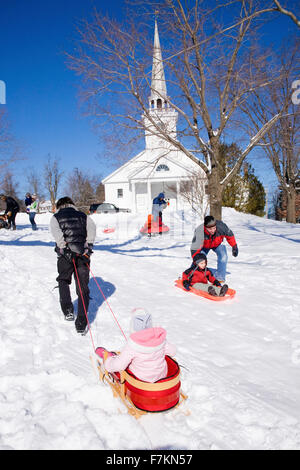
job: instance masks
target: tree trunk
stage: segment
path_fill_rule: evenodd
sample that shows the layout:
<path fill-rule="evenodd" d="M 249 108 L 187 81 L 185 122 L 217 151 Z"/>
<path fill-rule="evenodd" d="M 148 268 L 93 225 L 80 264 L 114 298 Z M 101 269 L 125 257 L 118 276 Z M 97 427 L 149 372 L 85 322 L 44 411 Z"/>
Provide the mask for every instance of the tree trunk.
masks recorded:
<path fill-rule="evenodd" d="M 208 180 L 209 203 L 210 205 L 210 213 L 215 219 L 220 220 L 222 219 L 222 199 L 223 189 L 220 183 L 221 179 L 220 178 L 219 168 L 220 156 L 220 146 L 219 137 L 214 135 L 210 135 L 209 138 L 212 152 L 211 159 L 211 171 L 207 174 Z"/>
<path fill-rule="evenodd" d="M 211 174 L 208 177 L 208 187 L 209 197 L 210 209 L 210 213 L 215 219 L 220 220 L 222 219 L 222 188 L 220 184 L 220 180 L 218 172 L 216 168 L 212 168 Z"/>
<path fill-rule="evenodd" d="M 292 223 L 296 223 L 296 193 L 295 188 L 291 187 L 290 187 L 288 192 L 287 190 L 287 207 L 286 222 Z"/>

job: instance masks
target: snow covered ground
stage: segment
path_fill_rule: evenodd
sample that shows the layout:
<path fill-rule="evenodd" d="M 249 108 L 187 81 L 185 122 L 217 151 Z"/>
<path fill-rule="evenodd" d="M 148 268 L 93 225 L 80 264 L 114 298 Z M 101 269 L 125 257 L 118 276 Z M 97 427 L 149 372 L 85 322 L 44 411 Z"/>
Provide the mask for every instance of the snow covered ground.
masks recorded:
<path fill-rule="evenodd" d="M 89 359 L 92 349 L 91 336 L 78 336 L 73 323 L 65 322 L 60 311 L 56 281 L 56 258 L 53 241 L 48 228 L 50 214 L 37 215 L 38 231 L 33 233 L 26 214 L 17 215 L 17 231 L 0 230 L 1 315 L 0 342 L 0 449 L 237 449 L 300 449 L 300 225 L 292 225 L 238 213 L 231 209 L 224 209 L 223 219 L 235 233 L 239 247 L 239 258 L 233 258 L 227 244 L 229 257 L 227 283 L 238 292 L 235 299 L 223 302 L 214 302 L 194 296 L 174 287 L 173 282 L 190 264 L 189 246 L 195 224 L 201 223 L 188 214 L 170 213 L 165 215 L 165 223 L 171 227 L 170 234 L 149 239 L 139 235 L 139 229 L 145 222 L 144 217 L 127 214 L 93 216 L 97 226 L 97 236 L 91 268 L 124 332 L 128 333 L 130 311 L 136 307 L 143 307 L 152 313 L 155 324 L 166 327 L 169 341 L 178 347 L 177 359 L 182 366 L 182 389 L 189 396 L 182 406 L 167 413 L 143 416 L 139 421 L 128 415 L 122 404 L 114 398 L 110 389 L 97 380 Z M 89 316 L 95 345 L 120 350 L 125 339 L 92 278 Z M 209 253 L 209 267 L 215 267 L 215 254 Z M 114 234 L 103 234 L 105 227 L 116 227 Z"/>

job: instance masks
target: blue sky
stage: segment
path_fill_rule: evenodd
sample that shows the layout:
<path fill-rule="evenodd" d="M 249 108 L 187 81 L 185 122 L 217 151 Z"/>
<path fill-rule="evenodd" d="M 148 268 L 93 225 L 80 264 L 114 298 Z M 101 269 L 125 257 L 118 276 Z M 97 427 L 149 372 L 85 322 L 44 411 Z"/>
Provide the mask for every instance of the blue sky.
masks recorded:
<path fill-rule="evenodd" d="M 48 154 L 60 158 L 60 166 L 66 172 L 71 172 L 73 168 L 77 167 L 83 170 L 92 170 L 96 174 L 104 177 L 114 169 L 112 162 L 105 158 L 105 148 L 101 143 L 98 136 L 93 132 L 88 119 L 82 116 L 78 101 L 76 85 L 80 82 L 73 72 L 66 67 L 64 51 L 71 51 L 76 37 L 75 23 L 83 18 L 89 18 L 94 6 L 103 13 L 107 12 L 118 18 L 122 16 L 123 0 L 10 0 L 1 3 L 0 30 L 0 79 L 6 83 L 6 105 L 13 132 L 19 143 L 26 159 L 15 165 L 15 173 L 19 186 L 20 195 L 29 188 L 24 177 L 25 170 L 32 167 L 41 170 Z M 268 26 L 267 36 L 271 42 L 278 40 L 282 35 L 295 28 L 291 21 L 279 15 L 277 20 Z M 256 174 L 268 185 L 277 184 L 270 166 L 255 161 Z M 162 47 L 164 34 L 160 30 Z M 101 154 L 102 160 L 96 157 Z"/>
<path fill-rule="evenodd" d="M 79 79 L 65 65 L 64 51 L 72 50 L 72 40 L 76 36 L 75 25 L 78 20 L 88 17 L 94 6 L 115 15 L 120 14 L 121 0 L 100 1 L 86 0 L 10 0 L 1 5 L 0 28 L 0 79 L 6 83 L 6 105 L 12 131 L 19 143 L 26 159 L 15 165 L 16 180 L 20 182 L 20 191 L 28 189 L 23 177 L 24 169 L 31 167 L 39 169 L 43 167 L 44 161 L 48 154 L 61 159 L 60 165 L 63 170 L 70 171 L 76 166 L 83 169 L 94 169 L 95 173 L 105 176 L 112 168 L 110 164 L 101 165 L 96 157 L 103 152 L 99 139 L 92 130 L 88 120 L 82 116 L 78 101 L 76 84 Z"/>

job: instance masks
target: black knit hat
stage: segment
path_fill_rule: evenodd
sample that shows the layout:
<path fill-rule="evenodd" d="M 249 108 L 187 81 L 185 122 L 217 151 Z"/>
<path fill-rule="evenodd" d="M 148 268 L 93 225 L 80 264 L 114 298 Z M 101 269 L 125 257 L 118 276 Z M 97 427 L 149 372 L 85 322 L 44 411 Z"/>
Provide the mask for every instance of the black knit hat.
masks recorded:
<path fill-rule="evenodd" d="M 66 196 L 59 199 L 56 203 L 56 208 L 58 209 L 64 206 L 74 205 L 74 203 L 71 198 L 70 198 Z"/>
<path fill-rule="evenodd" d="M 213 216 L 212 216 L 209 215 L 204 218 L 204 226 L 207 227 L 212 227 L 216 225 L 216 222 Z"/>
<path fill-rule="evenodd" d="M 207 259 L 206 255 L 202 253 L 199 253 L 195 255 L 193 259 L 194 264 L 197 264 L 202 261 L 205 261 L 207 265 Z"/>

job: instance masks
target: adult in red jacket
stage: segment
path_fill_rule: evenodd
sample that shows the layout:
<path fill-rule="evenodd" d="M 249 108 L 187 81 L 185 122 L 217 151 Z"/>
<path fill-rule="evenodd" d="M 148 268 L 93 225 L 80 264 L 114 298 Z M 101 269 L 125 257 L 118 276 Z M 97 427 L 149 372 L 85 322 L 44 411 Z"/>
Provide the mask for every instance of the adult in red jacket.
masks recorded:
<path fill-rule="evenodd" d="M 226 270 L 228 257 L 227 254 L 226 246 L 222 244 L 224 237 L 232 248 L 232 254 L 234 257 L 238 256 L 238 247 L 233 233 L 224 222 L 214 219 L 214 217 L 209 215 L 204 218 L 204 223 L 198 226 L 195 230 L 191 246 L 191 253 L 192 257 L 201 252 L 206 255 L 212 249 L 217 255 L 217 269 L 214 275 L 220 282 L 224 282 L 226 277 Z"/>

